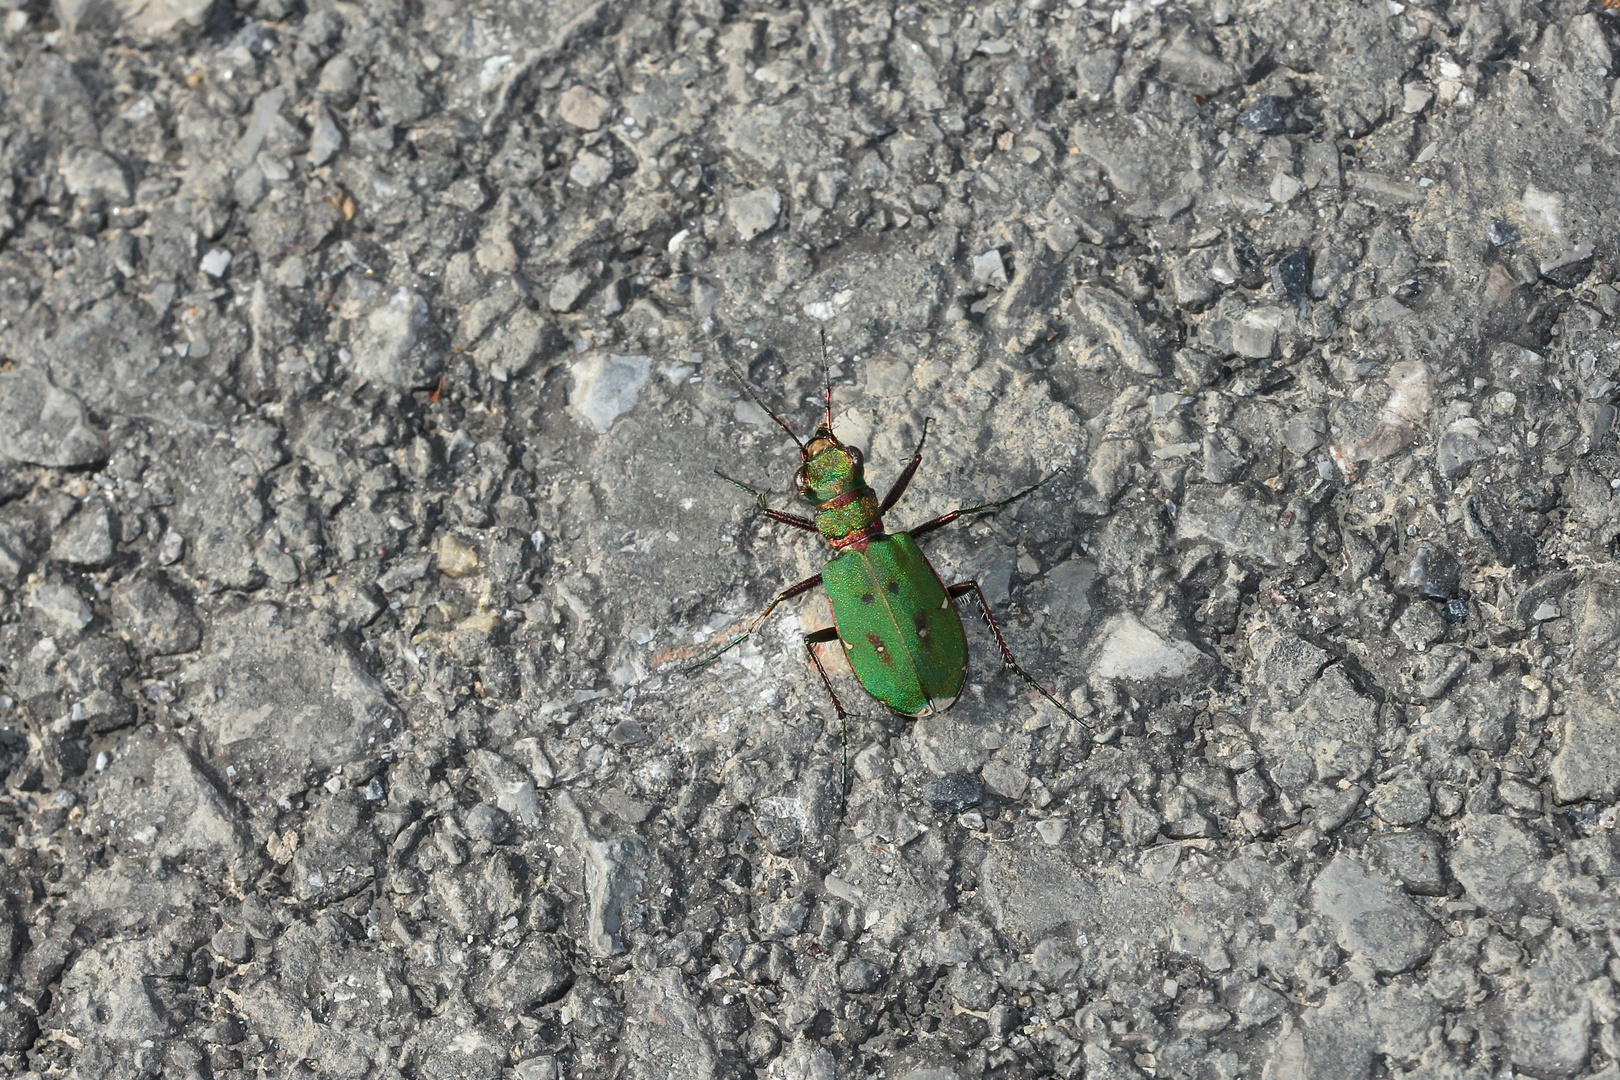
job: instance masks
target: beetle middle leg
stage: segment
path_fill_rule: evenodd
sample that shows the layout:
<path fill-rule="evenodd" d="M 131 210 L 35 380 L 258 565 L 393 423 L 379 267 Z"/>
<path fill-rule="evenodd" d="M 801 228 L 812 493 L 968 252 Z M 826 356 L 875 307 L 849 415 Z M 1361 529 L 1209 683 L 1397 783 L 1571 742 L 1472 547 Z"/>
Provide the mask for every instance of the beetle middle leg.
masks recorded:
<path fill-rule="evenodd" d="M 817 574 L 798 583 L 784 590 L 775 597 L 760 614 L 753 619 L 745 630 L 722 647 L 706 657 L 686 667 L 684 671 L 688 673 L 701 669 L 716 661 L 725 653 L 747 639 L 780 603 L 806 592 L 822 582 L 821 576 Z"/>
<path fill-rule="evenodd" d="M 995 502 L 954 510 L 906 531 L 914 539 L 936 530 L 963 516 L 990 512 L 1008 505 L 1030 494 L 1046 484 L 1066 470 L 1059 470 L 1050 474 L 1031 486 Z"/>
<path fill-rule="evenodd" d="M 1089 725 L 1061 702 L 1018 663 L 1007 644 L 999 627 L 991 612 L 990 606 L 976 580 L 969 580 L 947 587 L 947 595 L 953 600 L 958 599 L 970 592 L 974 594 L 1002 655 L 1004 666 L 1015 673 L 1067 716 L 1089 729 Z"/>

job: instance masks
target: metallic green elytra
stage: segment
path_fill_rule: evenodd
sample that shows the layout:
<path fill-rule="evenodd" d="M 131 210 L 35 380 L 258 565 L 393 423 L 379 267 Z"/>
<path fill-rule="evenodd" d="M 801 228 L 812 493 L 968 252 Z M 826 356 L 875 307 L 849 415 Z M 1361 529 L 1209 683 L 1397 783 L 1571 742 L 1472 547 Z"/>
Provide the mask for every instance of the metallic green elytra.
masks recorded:
<path fill-rule="evenodd" d="M 1053 476 L 997 502 L 954 510 L 903 532 L 887 533 L 882 517 L 898 502 L 920 464 L 928 421 L 911 460 L 881 501 L 865 480 L 861 450 L 842 443 L 833 432 L 830 383 L 826 389 L 825 417 L 807 444 L 779 417 L 768 409 L 743 379 L 748 395 L 800 445 L 801 463 L 794 480 L 800 495 L 815 506 L 814 520 L 770 508 L 762 492 L 722 474 L 718 475 L 755 496 L 761 513 L 782 524 L 820 534 L 837 553 L 819 574 L 780 592 L 743 632 L 687 670 L 704 667 L 751 635 L 779 604 L 823 584 L 831 602 L 835 626 L 804 636 L 804 643 L 842 722 L 847 715 L 814 647 L 838 640 L 860 685 L 872 696 L 903 715 L 923 716 L 947 709 L 959 696 L 966 678 L 969 648 L 955 601 L 972 592 L 1000 649 L 1004 665 L 1071 718 L 1080 719 L 1017 664 L 976 581 L 944 585 L 916 541 L 962 516 L 993 511 L 1034 491 Z"/>
<path fill-rule="evenodd" d="M 920 717 L 949 707 L 959 695 L 965 680 L 968 657 L 967 643 L 960 617 L 936 573 L 910 534 L 900 533 L 869 540 L 862 550 L 848 549 L 825 566 L 820 577 L 832 604 L 835 627 L 852 670 L 868 693 L 899 713 Z"/>

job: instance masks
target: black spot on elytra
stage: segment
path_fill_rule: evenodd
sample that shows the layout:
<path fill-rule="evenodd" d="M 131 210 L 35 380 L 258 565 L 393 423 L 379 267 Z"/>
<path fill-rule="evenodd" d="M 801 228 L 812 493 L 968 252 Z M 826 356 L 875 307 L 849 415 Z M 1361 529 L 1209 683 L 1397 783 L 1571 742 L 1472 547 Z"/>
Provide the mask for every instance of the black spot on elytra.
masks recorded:
<path fill-rule="evenodd" d="M 925 646 L 931 646 L 931 636 L 926 612 L 917 612 L 914 616 L 914 623 L 919 641 Z"/>
<path fill-rule="evenodd" d="M 872 604 L 875 598 L 872 593 L 868 592 L 862 595 L 861 600 L 862 604 Z"/>
<path fill-rule="evenodd" d="M 886 586 L 887 591 L 892 595 L 899 595 L 901 591 L 900 584 L 896 581 L 889 581 Z"/>

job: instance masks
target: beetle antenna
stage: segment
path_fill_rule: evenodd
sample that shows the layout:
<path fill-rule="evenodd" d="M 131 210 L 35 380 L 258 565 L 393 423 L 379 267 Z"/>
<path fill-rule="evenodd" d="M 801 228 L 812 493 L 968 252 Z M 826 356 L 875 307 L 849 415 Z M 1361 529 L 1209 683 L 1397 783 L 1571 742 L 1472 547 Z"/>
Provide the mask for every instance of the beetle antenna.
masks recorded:
<path fill-rule="evenodd" d="M 728 358 L 726 362 L 751 400 L 788 434 L 799 448 L 802 455 L 807 453 L 805 444 L 789 425 L 779 416 L 767 406 L 749 382 L 744 372 L 732 361 Z"/>
<path fill-rule="evenodd" d="M 824 328 L 819 329 L 821 348 L 821 358 L 824 377 L 825 399 L 825 426 L 829 434 L 833 429 L 832 406 L 832 397 L 830 381 L 830 370 L 827 360 L 827 347 Z"/>

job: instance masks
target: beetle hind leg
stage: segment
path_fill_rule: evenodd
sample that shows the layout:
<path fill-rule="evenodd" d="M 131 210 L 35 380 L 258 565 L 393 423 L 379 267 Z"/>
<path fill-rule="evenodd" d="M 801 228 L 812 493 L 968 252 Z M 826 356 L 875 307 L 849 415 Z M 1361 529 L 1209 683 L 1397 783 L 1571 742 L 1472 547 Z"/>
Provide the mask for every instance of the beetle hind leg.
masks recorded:
<path fill-rule="evenodd" d="M 815 649 L 815 645 L 839 641 L 837 629 L 833 626 L 806 634 L 803 639 L 807 651 L 830 697 L 836 714 L 840 722 L 840 745 L 841 755 L 839 789 L 841 806 L 847 796 L 848 747 L 847 728 L 847 714 L 833 687 L 830 678 Z"/>
<path fill-rule="evenodd" d="M 974 594 L 1001 653 L 1004 667 L 1018 675 L 1025 683 L 1034 689 L 1067 716 L 1089 729 L 1089 725 L 1060 701 L 1017 662 L 992 614 L 990 607 L 978 583 L 973 579 L 950 586 L 947 590 L 948 596 L 953 600 L 961 598 L 970 592 Z"/>

